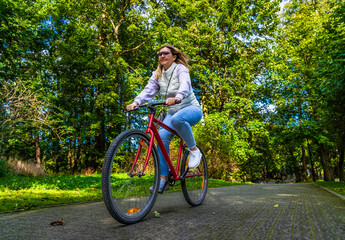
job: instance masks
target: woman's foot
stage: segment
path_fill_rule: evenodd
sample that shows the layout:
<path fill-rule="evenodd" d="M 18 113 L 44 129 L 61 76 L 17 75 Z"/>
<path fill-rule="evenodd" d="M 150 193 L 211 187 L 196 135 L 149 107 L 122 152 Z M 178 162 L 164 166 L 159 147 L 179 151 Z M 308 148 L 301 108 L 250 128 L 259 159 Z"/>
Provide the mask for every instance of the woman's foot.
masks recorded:
<path fill-rule="evenodd" d="M 190 156 L 188 166 L 190 168 L 197 168 L 199 166 L 202 155 L 202 154 L 199 149 L 195 147 L 195 148 L 192 149 L 188 148 L 188 149 L 190 152 Z"/>
<path fill-rule="evenodd" d="M 164 191 L 168 191 L 169 189 L 169 185 L 168 181 L 164 178 L 161 178 L 160 181 L 158 192 L 159 193 L 163 193 Z M 150 192 L 154 191 L 153 190 L 153 186 L 149 188 Z"/>

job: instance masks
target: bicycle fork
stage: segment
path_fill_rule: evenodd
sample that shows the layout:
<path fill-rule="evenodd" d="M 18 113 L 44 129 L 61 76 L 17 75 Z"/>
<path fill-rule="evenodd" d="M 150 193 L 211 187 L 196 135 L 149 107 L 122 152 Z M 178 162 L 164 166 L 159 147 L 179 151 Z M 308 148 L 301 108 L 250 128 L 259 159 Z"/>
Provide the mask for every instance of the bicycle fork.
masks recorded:
<path fill-rule="evenodd" d="M 149 158 L 151 154 L 152 150 L 152 146 L 151 141 L 153 142 L 151 137 L 150 144 L 148 147 L 147 144 L 142 140 L 144 139 L 140 139 L 138 148 L 135 159 L 133 163 L 130 172 L 127 174 L 131 177 L 138 176 L 139 178 L 145 175 L 144 173 L 149 160 Z M 147 154 L 143 168 L 141 172 L 133 173 L 133 171 L 136 165 L 140 155 L 140 153 L 143 147 L 148 150 Z"/>

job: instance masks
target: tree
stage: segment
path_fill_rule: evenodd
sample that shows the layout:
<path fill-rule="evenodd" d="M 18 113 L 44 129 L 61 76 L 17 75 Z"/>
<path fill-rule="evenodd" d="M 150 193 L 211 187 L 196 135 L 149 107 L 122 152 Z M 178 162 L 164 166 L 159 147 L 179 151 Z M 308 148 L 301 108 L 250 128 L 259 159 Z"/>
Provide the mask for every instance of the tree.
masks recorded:
<path fill-rule="evenodd" d="M 344 125 L 345 117 L 345 112 L 344 108 L 345 100 L 345 86 L 344 82 L 345 76 L 344 59 L 343 48 L 345 41 L 343 36 L 345 32 L 344 22 L 345 24 L 345 6 L 344 2 L 338 1 L 334 1 L 331 5 L 331 10 L 328 14 L 330 15 L 328 21 L 325 25 L 325 30 L 326 34 L 322 40 L 326 48 L 324 57 L 321 59 L 320 68 L 325 80 L 325 86 L 322 90 L 322 93 L 325 97 L 325 103 L 326 112 L 324 121 L 324 127 L 330 131 L 334 137 L 334 141 L 337 149 L 339 159 L 338 166 L 339 177 L 341 181 L 345 181 L 344 166 L 345 131 Z"/>
<path fill-rule="evenodd" d="M 36 3 L 24 1 L 1 1 L 1 22 L 2 26 L 0 34 L 0 75 L 1 123 L 1 155 L 7 158 L 10 156 L 14 158 L 20 156 L 26 160 L 31 157 L 35 159 L 39 164 L 41 160 L 39 154 L 31 147 L 33 139 L 30 133 L 35 136 L 38 149 L 39 143 L 38 133 L 42 130 L 52 126 L 51 118 L 49 120 L 49 104 L 41 98 L 42 89 L 40 87 L 40 80 L 43 74 L 42 69 L 40 64 L 43 57 L 44 43 L 44 39 L 47 35 L 47 30 L 40 25 L 44 19 L 45 8 L 47 1 L 42 1 Z M 19 145 L 22 150 L 17 151 Z"/>
<path fill-rule="evenodd" d="M 332 20 L 332 14 L 335 10 L 334 6 L 338 6 L 338 1 L 322 1 L 318 2 L 312 1 L 291 1 L 286 7 L 280 31 L 277 36 L 277 44 L 275 48 L 276 58 L 277 62 L 272 67 L 271 77 L 269 83 L 271 80 L 270 93 L 269 98 L 275 102 L 277 114 L 271 121 L 279 121 L 286 126 L 295 129 L 296 133 L 294 143 L 305 153 L 304 147 L 305 141 L 312 140 L 314 144 L 318 145 L 319 150 L 318 154 L 324 170 L 325 180 L 334 180 L 334 176 L 331 162 L 332 158 L 331 152 L 334 147 L 334 136 L 329 129 L 330 118 L 327 117 L 330 112 L 329 105 L 326 104 L 330 99 L 329 95 L 324 94 L 326 89 L 331 90 L 327 93 L 334 96 L 334 91 L 327 87 L 333 80 L 328 76 L 323 73 L 326 67 L 328 72 L 332 67 L 323 65 L 329 57 L 327 53 L 331 47 L 335 42 L 331 40 L 331 34 L 326 30 L 325 26 L 333 25 Z M 306 159 L 302 153 L 302 159 Z M 334 124 L 330 127 L 334 129 Z"/>

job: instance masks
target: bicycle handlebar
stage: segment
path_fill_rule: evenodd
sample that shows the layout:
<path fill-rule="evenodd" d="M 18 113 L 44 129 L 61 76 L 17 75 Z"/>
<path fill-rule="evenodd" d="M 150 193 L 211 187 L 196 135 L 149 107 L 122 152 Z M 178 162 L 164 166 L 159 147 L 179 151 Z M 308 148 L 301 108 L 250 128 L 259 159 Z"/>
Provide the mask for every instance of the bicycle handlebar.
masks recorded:
<path fill-rule="evenodd" d="M 149 103 L 141 105 L 139 105 L 130 110 L 125 110 L 125 112 L 129 112 L 138 110 L 140 108 L 144 107 L 148 107 L 148 108 L 160 105 L 167 105 L 166 102 L 167 101 L 162 101 L 164 102 L 159 102 Z M 179 99 L 175 100 L 175 104 L 180 104 L 181 102 L 181 100 L 177 100 Z"/>

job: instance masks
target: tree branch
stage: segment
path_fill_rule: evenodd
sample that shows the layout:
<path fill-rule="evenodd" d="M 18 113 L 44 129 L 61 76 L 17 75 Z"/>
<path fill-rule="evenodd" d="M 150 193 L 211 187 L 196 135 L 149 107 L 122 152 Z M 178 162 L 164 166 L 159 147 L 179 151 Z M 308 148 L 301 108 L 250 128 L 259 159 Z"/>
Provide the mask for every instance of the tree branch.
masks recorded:
<path fill-rule="evenodd" d="M 104 8 L 102 10 L 105 15 L 110 21 L 114 32 L 114 36 L 117 42 L 119 41 L 118 37 L 119 33 L 119 28 L 121 25 L 123 23 L 125 14 L 124 15 L 125 10 L 128 6 L 130 4 L 130 0 L 123 8 L 120 12 L 121 17 L 120 18 L 116 26 L 109 13 L 108 12 L 107 8 L 105 4 L 106 3 L 102 4 Z"/>
<path fill-rule="evenodd" d="M 18 122 L 33 122 L 35 127 L 42 129 L 42 125 L 49 127 L 56 135 L 61 141 L 61 137 L 53 126 L 55 122 L 48 119 L 50 115 L 50 110 L 53 106 L 48 103 L 42 101 L 38 99 L 36 95 L 38 91 L 30 92 L 28 88 L 19 80 L 14 86 L 4 85 L 2 91 L 1 102 L 4 103 L 0 106 L 0 110 L 3 115 L 2 120 L 0 127 L 1 130 L 0 135 L 6 134 L 6 128 L 10 127 L 14 127 Z"/>
<path fill-rule="evenodd" d="M 102 11 L 109 20 L 111 22 L 112 28 L 114 32 L 114 36 L 116 41 L 119 42 L 119 29 L 125 18 L 125 13 L 124 15 L 126 8 L 130 5 L 130 1 L 128 1 L 120 12 L 121 17 L 120 18 L 116 26 L 115 24 L 111 17 L 105 4 L 102 4 L 103 8 Z M 118 53 L 118 56 L 122 55 L 122 54 L 136 50 L 145 44 L 149 41 L 149 33 L 147 30 L 147 36 L 145 40 L 141 43 L 135 47 L 130 49 L 124 50 Z"/>
<path fill-rule="evenodd" d="M 147 36 L 145 40 L 146 41 L 144 41 L 137 46 L 133 48 L 122 51 L 119 53 L 119 56 L 123 54 L 128 52 L 133 51 L 139 48 L 145 44 L 149 41 L 149 35 L 147 31 Z"/>

